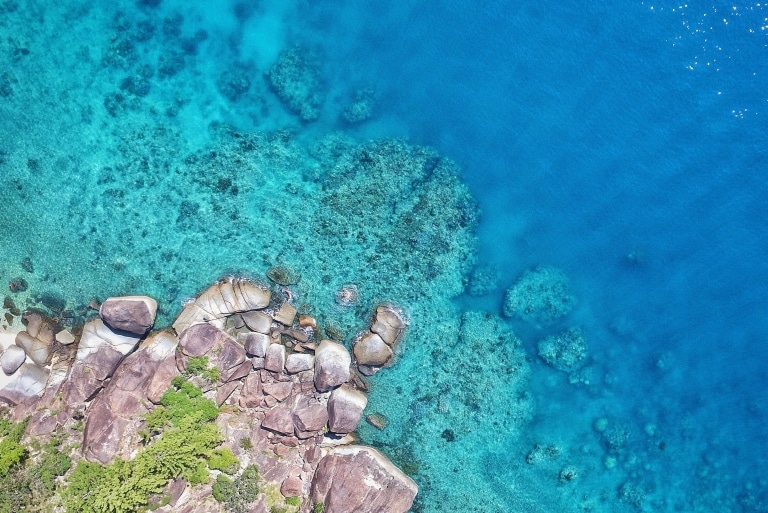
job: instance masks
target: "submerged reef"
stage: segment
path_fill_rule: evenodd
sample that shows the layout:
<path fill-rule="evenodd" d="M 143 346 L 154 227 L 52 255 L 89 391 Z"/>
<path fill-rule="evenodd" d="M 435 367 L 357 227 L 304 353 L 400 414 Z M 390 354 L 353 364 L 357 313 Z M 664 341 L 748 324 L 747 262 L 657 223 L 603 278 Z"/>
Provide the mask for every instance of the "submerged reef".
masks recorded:
<path fill-rule="evenodd" d="M 538 354 L 549 365 L 558 370 L 569 373 L 578 369 L 584 365 L 587 354 L 587 344 L 581 329 L 577 328 L 571 328 L 555 335 L 550 336 L 542 340 L 538 344 Z"/>
<path fill-rule="evenodd" d="M 575 299 L 571 292 L 568 278 L 561 270 L 551 267 L 542 266 L 525 272 L 513 286 L 507 291 L 503 307 L 503 314 L 508 317 L 516 317 L 525 321 L 545 326 L 552 325 L 561 319 L 571 311 L 575 303 Z"/>
<path fill-rule="evenodd" d="M 296 46 L 282 51 L 266 75 L 267 80 L 271 88 L 279 97 L 288 109 L 299 116 L 301 120 L 307 122 L 314 121 L 319 118 L 324 101 L 324 96 L 319 66 L 316 58 L 311 51 L 299 46 Z"/>

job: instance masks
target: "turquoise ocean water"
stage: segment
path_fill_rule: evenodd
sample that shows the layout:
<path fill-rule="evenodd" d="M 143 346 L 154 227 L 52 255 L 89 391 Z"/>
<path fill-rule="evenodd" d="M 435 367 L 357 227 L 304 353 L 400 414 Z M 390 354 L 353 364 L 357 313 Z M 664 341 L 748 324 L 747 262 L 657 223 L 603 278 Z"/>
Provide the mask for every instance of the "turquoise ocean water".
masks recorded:
<path fill-rule="evenodd" d="M 385 414 L 391 423 L 380 432 L 364 424 L 360 434 L 408 471 L 421 487 L 414 512 L 601 511 L 768 511 L 767 307 L 768 303 L 768 8 L 758 3 L 586 2 L 369 2 L 249 1 L 191 2 L 150 0 L 94 3 L 3 0 L 0 11 L 0 280 L 25 279 L 29 289 L 8 295 L 20 306 L 81 313 L 91 297 L 143 292 L 158 297 L 164 322 L 173 317 L 185 299 L 226 273 L 260 276 L 272 265 L 287 264 L 302 272 L 297 295 L 350 337 L 378 300 L 393 299 L 409 311 L 412 326 L 396 365 L 374 377 L 369 410 Z M 541 265 L 558 267 L 569 277 L 576 307 L 558 325 L 543 327 L 502 315 L 504 294 L 526 270 Z M 265 76 L 284 52 L 296 47 L 307 60 L 320 106 L 316 120 L 303 121 L 280 100 Z M 572 326 L 580 328 L 588 345 L 584 368 L 569 377 L 537 357 L 537 342 Z M 362 299 L 355 309 L 336 305 L 334 292 L 349 282 L 358 285 Z M 361 98 L 373 105 L 368 120 L 351 124 L 342 113 Z M 480 270 L 492 278 L 480 292 L 465 287 Z"/>

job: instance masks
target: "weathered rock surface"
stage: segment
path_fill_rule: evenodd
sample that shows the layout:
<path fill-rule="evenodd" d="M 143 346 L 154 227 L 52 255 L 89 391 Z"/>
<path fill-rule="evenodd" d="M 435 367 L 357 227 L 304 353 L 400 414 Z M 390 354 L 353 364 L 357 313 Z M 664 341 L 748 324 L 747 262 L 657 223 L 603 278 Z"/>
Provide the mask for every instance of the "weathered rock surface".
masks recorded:
<path fill-rule="evenodd" d="M 328 401 L 329 429 L 332 433 L 343 434 L 350 433 L 356 429 L 362 417 L 362 414 L 367 404 L 367 396 L 361 392 L 346 385 L 343 385 L 332 392 Z"/>
<path fill-rule="evenodd" d="M 185 306 L 173 326 L 176 332 L 180 334 L 192 325 L 204 322 L 212 322 L 219 327 L 223 327 L 225 318 L 233 313 L 240 313 L 263 308 L 269 305 L 271 294 L 268 289 L 248 280 L 239 278 L 233 278 L 216 283 L 199 296 L 194 302 Z"/>
<path fill-rule="evenodd" d="M 247 354 L 263 358 L 266 356 L 267 349 L 271 343 L 270 337 L 266 334 L 262 333 L 240 333 L 238 336 L 238 340 L 244 347 Z"/>
<path fill-rule="evenodd" d="M 44 390 L 49 377 L 49 369 L 33 363 L 24 363 L 19 368 L 0 390 L 0 400 L 10 404 L 15 405 L 25 400 L 40 394 Z"/>
<path fill-rule="evenodd" d="M 101 304 L 99 314 L 106 325 L 117 331 L 123 331 L 137 335 L 143 335 L 148 332 L 154 323 L 157 310 L 157 303 L 153 298 L 146 296 L 123 296 L 121 297 L 110 297 Z"/>
<path fill-rule="evenodd" d="M 74 343 L 76 339 L 72 333 L 66 330 L 62 330 L 57 332 L 55 336 L 55 340 L 59 343 L 63 345 L 70 345 Z"/>
<path fill-rule="evenodd" d="M 314 382 L 318 391 L 323 392 L 330 390 L 340 385 L 348 380 L 350 375 L 351 356 L 345 347 L 335 342 L 328 340 L 323 340 L 318 346 L 315 353 L 315 367 Z"/>
<path fill-rule="evenodd" d="M 16 345 L 11 345 L 4 351 L 0 357 L 0 367 L 6 375 L 10 375 L 14 373 L 19 369 L 26 359 L 26 353 L 22 348 Z"/>
<path fill-rule="evenodd" d="M 282 304 L 278 310 L 274 314 L 274 320 L 284 325 L 288 326 L 292 325 L 295 319 L 297 313 L 297 309 L 287 302 Z"/>
<path fill-rule="evenodd" d="M 296 435 L 300 438 L 305 438 L 304 434 L 312 435 L 322 430 L 328 424 L 328 414 L 326 406 L 317 402 L 311 403 L 308 402 L 295 408 L 293 414 L 293 421 L 296 431 Z"/>
<path fill-rule="evenodd" d="M 366 332 L 356 341 L 353 350 L 354 355 L 356 360 L 359 365 L 374 366 L 381 366 L 389 362 L 393 355 L 393 351 L 378 334 L 370 332 Z"/>
<path fill-rule="evenodd" d="M 286 357 L 285 368 L 289 374 L 293 374 L 310 370 L 314 367 L 314 356 L 309 354 L 292 353 Z"/>
<path fill-rule="evenodd" d="M 348 446 L 335 448 L 320 461 L 311 485 L 311 503 L 323 503 L 325 511 L 335 513 L 405 513 L 409 511 L 418 490 L 416 483 L 401 471 L 375 449 L 362 446 Z"/>
<path fill-rule="evenodd" d="M 141 349 L 125 358 L 104 390 L 96 396 L 88 410 L 83 443 L 83 454 L 89 460 L 106 464 L 116 456 L 129 457 L 131 453 L 131 446 L 137 442 L 142 416 L 148 412 L 147 401 L 151 388 L 166 390 L 170 385 L 173 377 L 170 372 L 157 372 L 167 362 L 174 363 L 175 337 L 167 332 L 159 332 L 151 336 Z"/>
<path fill-rule="evenodd" d="M 273 320 L 271 316 L 261 311 L 248 311 L 241 314 L 242 318 L 249 329 L 255 332 L 263 334 L 269 334 Z"/>
<path fill-rule="evenodd" d="M 394 345 L 401 337 L 406 327 L 406 323 L 401 313 L 394 307 L 390 305 L 379 305 L 376 310 L 373 322 L 371 326 L 371 331 L 379 335 L 384 342 L 390 346 Z"/>
<path fill-rule="evenodd" d="M 52 341 L 41 340 L 40 338 L 34 337 L 26 331 L 22 331 L 17 334 L 16 339 L 16 345 L 22 348 L 27 355 L 37 364 L 44 365 L 48 359 L 51 351 Z"/>
<path fill-rule="evenodd" d="M 291 406 L 287 404 L 280 404 L 269 411 L 262 422 L 262 427 L 285 435 L 291 435 L 294 431 L 293 417 L 292 415 Z"/>
<path fill-rule="evenodd" d="M 124 357 L 135 349 L 139 341 L 139 337 L 116 333 L 103 323 L 102 319 L 95 319 L 85 324 L 75 360 L 64 388 L 65 401 L 70 404 L 86 401 L 93 397 L 103 386 L 104 381 L 111 376 Z"/>
<path fill-rule="evenodd" d="M 264 368 L 269 371 L 276 372 L 282 372 L 284 368 L 286 356 L 286 351 L 285 347 L 279 344 L 272 344 L 267 348 L 264 364 Z"/>

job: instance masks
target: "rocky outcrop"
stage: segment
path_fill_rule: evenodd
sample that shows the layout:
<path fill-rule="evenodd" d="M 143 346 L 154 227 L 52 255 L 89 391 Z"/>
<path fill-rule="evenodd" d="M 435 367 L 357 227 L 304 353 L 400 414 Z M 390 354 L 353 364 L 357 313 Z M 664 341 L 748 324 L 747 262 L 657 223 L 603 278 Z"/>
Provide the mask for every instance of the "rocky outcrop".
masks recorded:
<path fill-rule="evenodd" d="M 369 330 L 361 333 L 356 338 L 353 345 L 353 352 L 359 371 L 366 375 L 374 374 L 391 361 L 394 355 L 395 345 L 401 340 L 407 324 L 401 312 L 393 306 L 388 304 L 383 304 L 376 308 Z"/>
<path fill-rule="evenodd" d="M 318 346 L 315 352 L 315 365 L 314 380 L 315 386 L 319 392 L 326 392 L 338 386 L 347 381 L 350 377 L 351 356 L 344 346 L 335 342 L 328 340 L 323 340 Z"/>
<path fill-rule="evenodd" d="M 83 329 L 75 360 L 64 388 L 64 396 L 67 403 L 79 403 L 89 400 L 103 387 L 104 381 L 112 375 L 123 358 L 134 350 L 139 342 L 140 337 L 117 333 L 104 324 L 101 319 L 95 319 L 87 322 Z"/>
<path fill-rule="evenodd" d="M 154 323 L 157 310 L 157 303 L 153 298 L 145 296 L 110 297 L 102 303 L 99 310 L 99 314 L 105 324 L 114 330 L 121 331 L 137 335 L 143 335 L 148 332 Z"/>
<path fill-rule="evenodd" d="M 115 373 L 107 387 L 96 396 L 89 408 L 84 434 L 83 453 L 87 459 L 105 464 L 118 455 L 126 458 L 130 456 L 132 446 L 138 442 L 137 434 L 141 428 L 143 416 L 149 411 L 147 403 L 154 390 L 160 388 L 164 391 L 169 388 L 173 377 L 172 372 L 157 373 L 166 361 L 175 362 L 176 336 L 167 331 L 152 334 L 141 349 L 126 358 Z M 163 383 L 158 383 L 158 376 Z"/>
<path fill-rule="evenodd" d="M 173 325 L 174 330 L 179 334 L 192 325 L 204 322 L 210 322 L 220 328 L 224 328 L 224 321 L 226 317 L 234 313 L 245 312 L 264 308 L 269 305 L 271 294 L 268 288 L 242 278 L 230 278 L 217 283 L 210 287 L 193 302 L 186 305 Z"/>
<path fill-rule="evenodd" d="M 315 473 L 311 488 L 311 503 L 323 503 L 325 511 L 335 513 L 351 513 L 355 512 L 378 513 L 405 513 L 409 511 L 418 490 L 416 483 L 401 471 L 375 449 L 362 446 L 349 446 L 335 448 L 321 460 Z"/>

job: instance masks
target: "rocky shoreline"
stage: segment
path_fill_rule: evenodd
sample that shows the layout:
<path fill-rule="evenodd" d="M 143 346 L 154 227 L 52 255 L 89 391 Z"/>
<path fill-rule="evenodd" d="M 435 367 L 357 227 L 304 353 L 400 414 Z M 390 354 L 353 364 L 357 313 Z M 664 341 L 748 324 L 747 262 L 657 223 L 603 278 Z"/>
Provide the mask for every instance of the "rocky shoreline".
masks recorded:
<path fill-rule="evenodd" d="M 214 284 L 193 301 L 187 303 L 171 327 L 152 331 L 158 303 L 148 296 L 111 297 L 100 305 L 99 315 L 87 321 L 79 334 L 57 329 L 54 322 L 38 311 L 24 312 L 24 332 L 0 334 L 0 402 L 7 403 L 16 422 L 29 417 L 28 437 L 46 437 L 82 424 L 82 441 L 77 453 L 88 461 L 107 464 L 116 458 L 131 459 L 151 435 L 147 428 L 147 418 L 162 402 L 163 396 L 178 376 L 184 376 L 220 408 L 216 422 L 224 437 L 223 447 L 228 448 L 240 464 L 236 475 L 256 464 L 268 490 L 250 498 L 245 511 L 256 513 L 279 511 L 350 513 L 356 511 L 396 513 L 409 511 L 418 490 L 415 482 L 375 449 L 357 444 L 354 432 L 362 418 L 367 402 L 365 378 L 391 363 L 407 324 L 401 311 L 391 303 L 376 306 L 369 325 L 355 338 L 351 353 L 342 343 L 323 337 L 313 316 L 299 314 L 287 297 L 274 293 L 268 286 L 240 278 L 228 278 Z M 211 484 L 192 485 L 179 477 L 167 483 L 168 502 L 154 511 L 193 513 L 230 510 L 216 500 Z M 368 421 L 382 429 L 386 421 L 372 412 Z"/>

